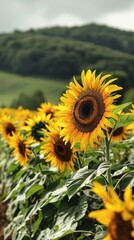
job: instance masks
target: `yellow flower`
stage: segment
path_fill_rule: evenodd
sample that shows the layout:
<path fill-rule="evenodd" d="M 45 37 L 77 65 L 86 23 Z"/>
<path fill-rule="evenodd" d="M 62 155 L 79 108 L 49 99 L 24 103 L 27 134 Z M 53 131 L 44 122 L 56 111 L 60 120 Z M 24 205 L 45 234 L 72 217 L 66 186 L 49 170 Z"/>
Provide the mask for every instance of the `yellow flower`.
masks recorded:
<path fill-rule="evenodd" d="M 26 122 L 25 126 L 21 128 L 26 131 L 27 134 L 33 137 L 33 138 L 36 142 L 40 142 L 41 141 L 41 137 L 43 137 L 43 133 L 42 131 L 43 129 L 47 129 L 48 124 L 49 126 L 50 120 L 50 115 L 33 115 L 33 117 L 28 119 Z"/>
<path fill-rule="evenodd" d="M 17 125 L 15 121 L 8 115 L 5 115 L 1 117 L 0 125 L 0 129 L 2 136 L 7 142 L 9 141 L 9 137 L 13 135 L 13 133 L 16 133 L 17 131 Z"/>
<path fill-rule="evenodd" d="M 69 142 L 66 143 L 64 142 L 62 137 L 60 137 L 60 128 L 56 126 L 48 126 L 49 132 L 46 133 L 46 138 L 44 138 L 42 139 L 45 144 L 41 146 L 41 153 L 44 154 L 45 154 L 45 161 L 47 162 L 51 162 L 51 165 L 59 169 L 60 172 L 64 172 L 66 168 L 67 169 L 71 172 L 74 168 L 74 163 L 76 156 L 75 154 L 76 150 L 75 148 L 71 149 L 71 143 Z"/>
<path fill-rule="evenodd" d="M 27 165 L 29 158 L 31 155 L 32 154 L 31 149 L 31 144 L 33 143 L 32 138 L 26 139 L 25 139 L 24 135 L 18 133 L 18 134 L 13 133 L 13 134 L 10 138 L 9 143 L 10 147 L 14 149 L 13 151 L 13 155 L 15 156 L 22 166 Z"/>
<path fill-rule="evenodd" d="M 116 142 L 120 142 L 124 140 L 129 138 L 130 137 L 131 125 L 131 124 L 123 126 L 122 126 L 113 131 L 110 127 L 108 130 L 109 135 L 112 134 L 112 136 L 111 141 Z M 132 114 L 128 113 L 125 113 L 121 111 L 117 114 L 124 116 L 129 116 Z"/>
<path fill-rule="evenodd" d="M 117 116 L 111 111 L 116 107 L 113 103 L 115 99 L 121 95 L 114 95 L 114 92 L 122 88 L 116 85 L 111 83 L 117 79 L 112 79 L 106 82 L 105 80 L 111 75 L 100 76 L 101 74 L 96 77 L 94 72 L 89 70 L 85 73 L 83 70 L 81 75 L 82 81 L 82 86 L 77 82 L 74 77 L 74 82 L 70 82 L 69 88 L 66 92 L 61 98 L 61 100 L 64 105 L 60 105 L 57 107 L 60 111 L 59 112 L 59 124 L 62 128 L 61 132 L 61 136 L 67 143 L 70 139 L 72 143 L 72 148 L 79 140 L 80 144 L 81 150 L 86 150 L 88 142 L 92 148 L 95 144 L 99 144 L 101 139 L 105 137 L 103 129 L 107 131 L 108 127 L 113 127 L 109 119 L 109 118 L 113 118 L 117 120 Z"/>
<path fill-rule="evenodd" d="M 55 113 L 55 109 L 54 104 L 53 106 L 50 102 L 44 103 L 46 102 L 42 103 L 41 103 L 40 107 L 37 109 L 39 113 L 47 115 L 50 115 L 51 120 L 53 118 Z"/>
<path fill-rule="evenodd" d="M 114 131 L 113 132 L 112 136 L 111 141 L 116 142 L 121 142 L 123 140 L 127 139 L 129 135 L 128 126 L 123 126 L 118 128 Z M 111 129 L 109 129 L 109 134 L 111 131 Z"/>
<path fill-rule="evenodd" d="M 108 233 L 104 240 L 133 240 L 134 238 L 134 202 L 132 199 L 132 191 L 131 187 L 128 186 L 125 190 L 124 195 L 124 201 L 121 200 L 111 186 L 108 186 L 108 191 L 107 191 L 103 188 L 101 184 L 94 182 L 93 185 L 93 191 L 103 200 L 105 208 L 103 209 L 90 212 L 88 216 L 91 218 L 94 218 L 99 222 L 108 228 Z"/>
<path fill-rule="evenodd" d="M 35 112 L 28 109 L 25 109 L 21 106 L 19 106 L 17 110 L 16 108 L 16 112 L 15 117 L 18 121 L 18 123 L 21 129 L 22 126 L 26 126 L 26 121 L 30 118 L 32 118 L 35 114 Z"/>

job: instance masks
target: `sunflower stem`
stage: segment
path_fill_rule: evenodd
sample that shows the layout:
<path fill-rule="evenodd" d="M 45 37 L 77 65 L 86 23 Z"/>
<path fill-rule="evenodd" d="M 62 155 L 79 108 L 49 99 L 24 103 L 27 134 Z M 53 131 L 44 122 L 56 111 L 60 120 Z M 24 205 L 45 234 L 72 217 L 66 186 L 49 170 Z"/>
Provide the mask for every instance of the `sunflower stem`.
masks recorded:
<path fill-rule="evenodd" d="M 109 163 L 111 163 L 110 158 L 110 152 L 109 154 L 110 146 L 110 140 L 109 142 L 108 137 L 106 133 L 105 144 L 106 148 L 105 155 L 106 161 Z M 107 171 L 107 177 L 109 185 L 113 186 L 112 185 L 112 180 L 111 171 L 111 167 L 109 167 L 109 169 Z"/>
<path fill-rule="evenodd" d="M 82 169 L 82 164 L 81 159 L 78 153 L 79 152 L 76 152 L 77 156 L 77 161 L 79 170 L 81 167 Z"/>

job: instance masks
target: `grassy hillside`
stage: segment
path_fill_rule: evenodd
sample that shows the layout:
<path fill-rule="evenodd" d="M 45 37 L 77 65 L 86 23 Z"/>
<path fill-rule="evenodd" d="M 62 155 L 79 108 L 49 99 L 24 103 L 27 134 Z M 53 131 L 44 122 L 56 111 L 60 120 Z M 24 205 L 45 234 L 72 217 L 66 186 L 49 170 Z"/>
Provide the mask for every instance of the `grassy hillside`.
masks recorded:
<path fill-rule="evenodd" d="M 51 102 L 55 104 L 58 103 L 59 98 L 61 95 L 61 93 L 65 90 L 66 84 L 64 80 L 63 83 L 60 79 L 60 81 L 53 79 L 44 78 L 28 77 L 23 77 L 19 75 L 2 72 L 0 72 L 0 106 L 5 105 L 5 106 L 9 106 L 14 99 L 17 99 L 20 93 L 26 93 L 30 95 L 31 94 L 38 90 L 41 90 L 43 93 L 46 100 Z"/>
<path fill-rule="evenodd" d="M 4 71 L 27 76 L 37 76 L 56 79 L 62 78 L 65 82 L 74 75 L 79 75 L 82 69 L 86 69 L 97 70 L 97 72 L 104 72 L 113 74 L 119 78 L 122 86 L 125 89 L 134 87 L 134 78 L 133 80 L 134 72 L 134 49 L 133 45 L 134 39 L 134 33 L 132 32 L 120 31 L 120 30 L 94 24 L 77 27 L 57 27 L 34 30 L 32 29 L 28 31 L 15 31 L 12 33 L 0 34 L 0 71 Z"/>

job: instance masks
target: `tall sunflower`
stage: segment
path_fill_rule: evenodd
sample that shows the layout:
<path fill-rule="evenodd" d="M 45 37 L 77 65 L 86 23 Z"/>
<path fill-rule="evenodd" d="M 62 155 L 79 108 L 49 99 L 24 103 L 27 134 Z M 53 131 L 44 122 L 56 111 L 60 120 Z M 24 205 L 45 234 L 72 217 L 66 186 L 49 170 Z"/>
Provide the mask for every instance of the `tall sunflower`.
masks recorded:
<path fill-rule="evenodd" d="M 43 135 L 44 135 L 42 131 L 43 129 L 47 129 L 48 124 L 49 126 L 50 120 L 50 115 L 40 115 L 36 114 L 38 115 L 33 115 L 33 117 L 26 120 L 26 125 L 21 128 L 26 131 L 26 135 L 27 133 L 28 135 L 33 137 L 33 138 L 36 142 L 40 142 L 41 141 L 41 137 L 43 137 Z"/>
<path fill-rule="evenodd" d="M 17 124 L 15 120 L 8 115 L 5 115 L 5 114 L 1 117 L 0 126 L 0 131 L 2 135 L 2 136 L 8 143 L 10 136 L 14 135 L 12 134 L 17 132 Z"/>
<path fill-rule="evenodd" d="M 76 149 L 74 148 L 71 149 L 71 145 L 70 141 L 65 144 L 62 137 L 60 137 L 60 128 L 56 126 L 49 126 L 49 132 L 47 132 L 46 136 L 47 137 L 42 139 L 45 144 L 41 146 L 41 154 L 45 154 L 45 161 L 47 162 L 51 162 L 51 165 L 59 169 L 60 172 L 64 172 L 66 168 L 67 169 L 71 172 L 74 168 L 74 163 L 76 156 Z"/>
<path fill-rule="evenodd" d="M 134 238 L 134 202 L 132 199 L 132 189 L 129 187 L 126 188 L 124 194 L 124 201 L 120 200 L 118 196 L 111 186 L 108 187 L 108 192 L 103 188 L 101 184 L 94 182 L 93 185 L 94 185 L 93 190 L 99 197 L 103 200 L 105 208 L 103 209 L 90 212 L 88 216 L 91 218 L 94 218 L 99 222 L 108 228 L 108 233 L 104 240 L 133 240 Z"/>
<path fill-rule="evenodd" d="M 9 146 L 14 149 L 13 152 L 13 154 L 20 163 L 21 166 L 23 166 L 27 165 L 29 158 L 32 154 L 31 147 L 32 142 L 33 144 L 32 138 L 26 139 L 25 140 L 25 136 L 21 134 L 17 133 L 16 135 L 14 132 L 10 138 L 9 142 Z"/>
<path fill-rule="evenodd" d="M 80 140 L 80 148 L 85 151 L 87 147 L 88 142 L 92 148 L 96 143 L 99 144 L 99 141 L 105 137 L 104 132 L 108 127 L 113 127 L 109 119 L 109 118 L 113 118 L 117 120 L 117 116 L 111 111 L 116 107 L 113 103 L 115 99 L 121 95 L 114 95 L 115 91 L 122 89 L 116 85 L 111 83 L 117 79 L 112 79 L 106 82 L 106 80 L 110 75 L 101 76 L 101 74 L 96 77 L 94 71 L 92 73 L 89 69 L 86 73 L 82 70 L 81 76 L 82 82 L 81 86 L 74 77 L 74 82 L 70 82 L 69 88 L 66 92 L 61 98 L 61 102 L 64 104 L 58 106 L 59 112 L 59 124 L 62 128 L 61 132 L 61 136 L 66 143 L 70 139 L 73 147 L 76 142 Z"/>
<path fill-rule="evenodd" d="M 127 139 L 129 135 L 128 126 L 123 126 L 118 128 L 114 131 L 113 132 L 112 136 L 111 141 L 116 142 L 121 142 L 123 140 Z M 111 129 L 109 129 L 109 134 L 111 131 Z"/>
<path fill-rule="evenodd" d="M 109 128 L 108 131 L 109 136 L 111 136 L 111 141 L 114 142 L 120 142 L 129 138 L 130 136 L 131 126 L 127 125 L 119 127 L 118 128 L 114 130 L 114 129 Z M 125 113 L 121 111 L 118 113 L 120 116 L 129 116 L 132 114 L 130 113 Z"/>

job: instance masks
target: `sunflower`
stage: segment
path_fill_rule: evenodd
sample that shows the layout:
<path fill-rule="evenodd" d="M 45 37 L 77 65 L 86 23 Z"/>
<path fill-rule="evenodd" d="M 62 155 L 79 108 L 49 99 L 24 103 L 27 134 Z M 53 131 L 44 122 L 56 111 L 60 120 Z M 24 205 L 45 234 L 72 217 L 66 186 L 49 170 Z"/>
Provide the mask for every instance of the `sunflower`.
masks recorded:
<path fill-rule="evenodd" d="M 55 109 L 54 104 L 53 106 L 50 102 L 44 103 L 46 102 L 42 103 L 41 103 L 40 107 L 37 109 L 39 113 L 47 115 L 50 115 L 51 120 L 53 117 L 54 119 Z"/>
<path fill-rule="evenodd" d="M 47 162 L 51 162 L 51 165 L 59 169 L 60 172 L 64 172 L 66 168 L 67 169 L 71 172 L 74 168 L 74 163 L 76 156 L 76 149 L 74 148 L 71 149 L 71 145 L 70 141 L 65 144 L 62 137 L 60 137 L 60 128 L 57 126 L 49 126 L 49 132 L 46 133 L 46 138 L 44 138 L 42 139 L 45 144 L 41 146 L 41 154 L 45 154 L 45 161 Z"/>
<path fill-rule="evenodd" d="M 44 135 L 42 130 L 45 129 L 47 130 L 47 126 L 49 125 L 50 121 L 50 115 L 40 115 L 36 114 L 38 115 L 33 115 L 33 117 L 28 119 L 26 122 L 25 126 L 21 128 L 26 131 L 26 135 L 27 133 L 28 135 L 33 137 L 33 138 L 36 142 L 40 142 L 41 141 L 41 137 L 45 136 Z"/>
<path fill-rule="evenodd" d="M 116 115 L 111 111 L 116 107 L 113 103 L 115 99 L 121 95 L 114 95 L 115 91 L 122 89 L 116 85 L 111 83 L 117 79 L 112 79 L 106 82 L 105 80 L 111 75 L 100 76 L 101 74 L 96 77 L 94 72 L 89 70 L 85 73 L 83 70 L 81 74 L 82 82 L 81 86 L 74 77 L 74 82 L 70 82 L 69 88 L 66 92 L 61 98 L 61 102 L 65 105 L 60 105 L 56 108 L 59 109 L 59 126 L 62 127 L 61 136 L 66 143 L 70 139 L 73 147 L 76 142 L 80 141 L 80 148 L 85 151 L 87 147 L 88 142 L 92 148 L 95 144 L 99 144 L 99 141 L 105 137 L 103 129 L 107 131 L 108 127 L 113 127 L 109 119 L 110 118 L 118 119 Z"/>
<path fill-rule="evenodd" d="M 129 138 L 134 128 L 134 123 L 131 123 L 133 124 L 129 124 L 124 126 L 119 127 L 116 129 L 114 131 L 113 130 L 109 128 L 108 130 L 109 136 L 111 133 L 112 130 L 113 132 L 112 131 L 112 136 L 111 140 L 114 142 L 120 142 L 124 140 Z M 118 114 L 122 115 L 123 116 L 129 116 L 133 114 L 134 113 L 129 113 L 119 112 Z"/>
<path fill-rule="evenodd" d="M 1 118 L 0 125 L 0 129 L 2 136 L 7 142 L 9 141 L 9 137 L 13 135 L 13 133 L 16 133 L 17 131 L 17 123 L 8 115 L 3 115 Z"/>
<path fill-rule="evenodd" d="M 28 109 L 25 109 L 21 106 L 20 105 L 16 111 L 16 112 L 15 116 L 18 121 L 20 127 L 25 126 L 28 124 L 26 123 L 29 118 L 33 118 L 33 116 L 34 116 L 36 112 L 32 111 Z"/>
<path fill-rule="evenodd" d="M 124 195 L 124 201 L 120 200 L 118 196 L 111 186 L 108 187 L 108 192 L 103 188 L 101 184 L 94 182 L 93 185 L 94 185 L 93 190 L 99 197 L 101 197 L 104 203 L 105 209 L 103 209 L 95 211 L 90 212 L 88 216 L 91 218 L 94 218 L 99 222 L 108 228 L 108 233 L 104 240 L 133 240 L 134 238 L 134 202 L 132 199 L 132 191 L 131 187 L 127 187 L 125 190 Z"/>
<path fill-rule="evenodd" d="M 30 145 L 33 143 L 32 139 L 33 138 L 25 139 L 24 135 L 17 133 L 16 135 L 14 132 L 10 138 L 9 142 L 9 146 L 14 149 L 13 152 L 13 154 L 17 159 L 20 163 L 21 166 L 23 166 L 27 165 L 28 160 L 31 155 L 32 154 Z"/>
<path fill-rule="evenodd" d="M 120 142 L 128 138 L 129 135 L 128 126 L 124 126 L 117 128 L 114 132 L 113 130 L 111 141 L 116 142 Z M 109 129 L 109 133 L 111 133 L 111 130 L 113 129 Z"/>

